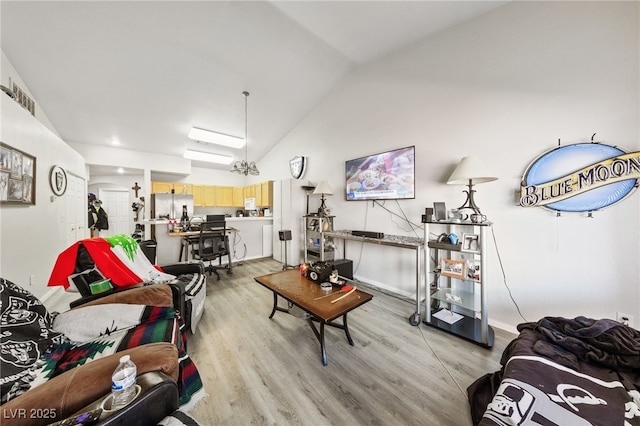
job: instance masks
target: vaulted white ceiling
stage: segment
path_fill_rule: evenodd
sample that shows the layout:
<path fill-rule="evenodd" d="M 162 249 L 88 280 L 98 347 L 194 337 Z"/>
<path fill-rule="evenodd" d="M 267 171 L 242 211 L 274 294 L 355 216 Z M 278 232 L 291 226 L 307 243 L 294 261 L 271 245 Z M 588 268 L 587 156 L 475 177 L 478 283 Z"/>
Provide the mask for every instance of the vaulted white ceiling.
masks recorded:
<path fill-rule="evenodd" d="M 158 152 L 181 157 L 186 148 L 232 155 L 237 159 L 244 158 L 244 151 L 202 144 L 189 140 L 186 133 L 194 126 L 239 136 L 244 136 L 244 90 L 248 91 L 248 151 L 250 160 L 259 160 L 301 120 L 354 68 L 500 6 L 503 1 L 43 1 L 1 1 L 1 48 L 63 139 L 68 142 L 107 146 L 116 140 L 122 148 L 146 152 Z M 229 169 L 225 166 L 206 165 L 212 168 Z"/>

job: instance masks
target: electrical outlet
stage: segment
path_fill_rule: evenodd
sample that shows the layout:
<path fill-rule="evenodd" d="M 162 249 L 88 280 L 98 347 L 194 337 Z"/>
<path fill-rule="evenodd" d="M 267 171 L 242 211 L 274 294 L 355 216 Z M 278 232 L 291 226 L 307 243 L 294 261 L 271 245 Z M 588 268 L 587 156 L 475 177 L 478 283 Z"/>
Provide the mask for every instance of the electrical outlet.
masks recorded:
<path fill-rule="evenodd" d="M 616 315 L 616 320 L 621 323 L 625 325 L 633 327 L 634 323 L 634 319 L 632 315 L 624 314 L 626 313 L 617 312 Z"/>

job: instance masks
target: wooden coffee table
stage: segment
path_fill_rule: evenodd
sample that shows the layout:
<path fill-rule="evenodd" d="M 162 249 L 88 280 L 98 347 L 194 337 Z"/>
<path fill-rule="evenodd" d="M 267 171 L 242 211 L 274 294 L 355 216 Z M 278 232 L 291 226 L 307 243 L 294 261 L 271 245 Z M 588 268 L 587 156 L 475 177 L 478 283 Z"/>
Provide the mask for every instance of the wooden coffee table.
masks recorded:
<path fill-rule="evenodd" d="M 323 366 L 328 364 L 325 346 L 324 329 L 326 325 L 344 330 L 348 341 L 351 346 L 355 345 L 349 333 L 347 318 L 347 313 L 373 299 L 372 295 L 357 289 L 352 293 L 334 303 L 332 301 L 343 296 L 348 292 L 341 292 L 338 287 L 334 287 L 331 292 L 323 291 L 318 284 L 305 278 L 298 269 L 294 269 L 256 277 L 255 281 L 272 291 L 274 300 L 272 311 L 269 318 L 273 317 L 276 311 L 289 312 L 288 308 L 278 307 L 278 296 L 297 306 L 309 314 L 308 321 L 320 344 Z M 342 316 L 342 324 L 333 322 Z M 315 322 L 319 323 L 319 330 L 316 326 Z"/>

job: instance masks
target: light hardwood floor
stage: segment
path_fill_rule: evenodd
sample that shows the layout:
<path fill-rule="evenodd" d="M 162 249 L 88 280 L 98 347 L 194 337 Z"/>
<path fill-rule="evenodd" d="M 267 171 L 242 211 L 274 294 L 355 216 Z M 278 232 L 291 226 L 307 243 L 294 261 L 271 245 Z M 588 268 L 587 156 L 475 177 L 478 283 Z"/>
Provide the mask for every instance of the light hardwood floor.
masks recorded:
<path fill-rule="evenodd" d="M 359 424 L 382 425 L 445 425 L 458 426 L 471 424 L 466 389 L 477 377 L 498 369 L 501 352 L 514 335 L 497 330 L 494 348 L 489 350 L 424 325 L 412 327 L 407 318 L 416 309 L 414 304 L 371 289 L 361 288 L 375 295 L 372 301 L 349 313 L 349 327 L 356 346 L 349 345 L 342 330 L 327 328 L 325 332 L 329 365 L 322 366 L 318 342 L 306 321 L 282 312 L 269 319 L 273 297 L 271 292 L 255 282 L 253 277 L 281 270 L 281 264 L 271 259 L 247 261 L 235 268 L 232 277 L 222 273 L 222 280 L 209 279 L 205 312 L 196 334 L 189 337 L 188 352 L 198 367 L 209 395 L 192 413 L 206 425 L 352 425 Z"/>
<path fill-rule="evenodd" d="M 329 365 L 322 366 L 318 342 L 306 321 L 282 312 L 269 319 L 273 298 L 272 293 L 254 281 L 254 277 L 281 270 L 281 264 L 269 258 L 249 261 L 234 267 L 234 275 L 222 274 L 219 282 L 215 276 L 208 278 L 205 312 L 195 335 L 188 335 L 188 352 L 198 368 L 208 395 L 191 413 L 204 425 L 443 425 L 458 426 L 471 425 L 466 389 L 476 378 L 499 369 L 499 360 L 504 347 L 516 336 L 497 329 L 494 349 L 487 349 L 422 324 L 417 327 L 409 325 L 408 316 L 415 311 L 415 304 L 358 284 L 360 288 L 375 295 L 373 300 L 349 313 L 349 327 L 356 346 L 349 345 L 342 330 L 329 327 L 325 330 Z M 57 295 L 45 302 L 49 310 L 68 310 L 69 295 Z"/>

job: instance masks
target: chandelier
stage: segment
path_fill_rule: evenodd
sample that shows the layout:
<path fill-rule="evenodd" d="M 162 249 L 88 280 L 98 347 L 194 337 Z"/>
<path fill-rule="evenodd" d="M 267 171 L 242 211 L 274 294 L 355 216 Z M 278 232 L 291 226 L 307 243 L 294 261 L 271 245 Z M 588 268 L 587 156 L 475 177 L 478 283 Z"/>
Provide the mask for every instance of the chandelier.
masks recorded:
<path fill-rule="evenodd" d="M 241 161 L 236 161 L 233 166 L 231 172 L 242 174 L 246 176 L 249 175 L 259 175 L 260 173 L 255 162 L 248 162 L 247 158 L 248 150 L 247 130 L 248 126 L 247 123 L 248 119 L 247 108 L 247 99 L 249 95 L 249 92 L 245 91 L 242 93 L 245 98 L 245 159 Z"/>

